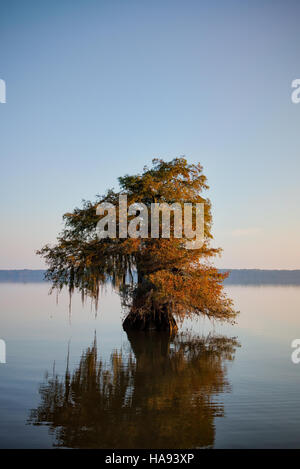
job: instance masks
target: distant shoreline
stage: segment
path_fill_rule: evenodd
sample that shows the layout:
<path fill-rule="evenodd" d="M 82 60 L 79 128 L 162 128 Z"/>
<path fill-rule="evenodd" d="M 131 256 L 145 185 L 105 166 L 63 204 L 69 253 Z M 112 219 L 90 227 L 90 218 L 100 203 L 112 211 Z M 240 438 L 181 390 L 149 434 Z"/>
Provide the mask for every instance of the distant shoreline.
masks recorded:
<path fill-rule="evenodd" d="M 224 283 L 228 285 L 300 285 L 300 270 L 282 270 L 246 269 L 218 269 L 222 272 L 230 272 L 229 276 Z M 44 277 L 46 270 L 20 269 L 15 269 L 11 270 L 0 270 L 0 283 L 37 283 L 46 282 Z"/>

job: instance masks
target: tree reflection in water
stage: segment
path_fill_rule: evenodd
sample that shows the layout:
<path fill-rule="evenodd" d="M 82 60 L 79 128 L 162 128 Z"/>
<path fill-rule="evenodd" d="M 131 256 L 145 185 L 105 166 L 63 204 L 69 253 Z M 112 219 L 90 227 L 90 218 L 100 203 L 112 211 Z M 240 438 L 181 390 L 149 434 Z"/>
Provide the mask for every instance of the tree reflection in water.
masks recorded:
<path fill-rule="evenodd" d="M 29 421 L 33 425 L 48 425 L 55 438 L 55 446 L 74 448 L 180 448 L 213 447 L 215 435 L 214 418 L 224 416 L 223 404 L 218 399 L 218 394 L 231 390 L 226 378 L 226 363 L 233 360 L 236 347 L 240 344 L 235 339 L 218 336 L 193 336 L 184 332 L 173 337 L 159 332 L 151 333 L 137 332 L 128 334 L 131 349 L 129 353 L 123 350 L 112 352 L 109 367 L 98 357 L 96 337 L 93 344 L 83 353 L 78 367 L 71 373 L 68 366 L 63 379 L 56 374 L 46 377 L 39 390 L 41 398 L 41 402 L 38 408 L 31 411 Z"/>

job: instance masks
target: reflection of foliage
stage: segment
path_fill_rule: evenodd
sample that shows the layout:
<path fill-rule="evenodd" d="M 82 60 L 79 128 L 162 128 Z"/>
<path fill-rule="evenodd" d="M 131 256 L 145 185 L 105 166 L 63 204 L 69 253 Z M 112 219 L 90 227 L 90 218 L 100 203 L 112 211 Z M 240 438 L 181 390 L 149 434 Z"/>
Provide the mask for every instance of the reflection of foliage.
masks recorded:
<path fill-rule="evenodd" d="M 181 334 L 173 338 L 167 335 L 156 333 L 148 336 L 141 332 L 128 336 L 136 359 L 134 360 L 132 352 L 126 355 L 121 351 L 112 353 L 110 367 L 106 367 L 101 359 L 98 359 L 96 342 L 84 352 L 77 369 L 71 374 L 67 368 L 64 379 L 60 379 L 58 375 L 46 376 L 45 382 L 40 386 L 41 404 L 37 409 L 31 411 L 30 424 L 48 424 L 56 439 L 55 445 L 74 448 L 170 448 L 211 447 L 214 442 L 214 418 L 223 416 L 223 404 L 214 400 L 215 395 L 230 389 L 225 377 L 226 371 L 225 360 L 233 360 L 237 341 L 233 338 L 209 336 L 205 338 Z"/>

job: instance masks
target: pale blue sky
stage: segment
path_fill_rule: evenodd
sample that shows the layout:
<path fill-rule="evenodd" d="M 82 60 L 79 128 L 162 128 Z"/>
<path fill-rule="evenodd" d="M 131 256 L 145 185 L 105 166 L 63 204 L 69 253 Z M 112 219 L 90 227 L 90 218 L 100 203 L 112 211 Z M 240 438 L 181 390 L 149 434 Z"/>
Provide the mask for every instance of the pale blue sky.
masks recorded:
<path fill-rule="evenodd" d="M 223 258 L 216 265 L 231 268 L 300 268 L 299 176 L 300 106 L 291 102 L 291 81 L 300 77 L 299 28 L 300 2 L 268 0 L 250 1 L 102 0 L 21 1 L 2 0 L 0 8 L 0 77 L 7 82 L 7 104 L 0 104 L 1 200 L 0 268 L 41 268 L 44 264 L 33 252 L 47 242 L 53 242 L 61 226 L 61 215 L 80 203 L 82 198 L 89 199 L 111 187 L 117 188 L 117 176 L 138 172 L 155 157 L 168 159 L 185 154 L 190 162 L 201 162 L 211 188 L 208 194 L 213 204 L 215 244 L 224 248 Z"/>

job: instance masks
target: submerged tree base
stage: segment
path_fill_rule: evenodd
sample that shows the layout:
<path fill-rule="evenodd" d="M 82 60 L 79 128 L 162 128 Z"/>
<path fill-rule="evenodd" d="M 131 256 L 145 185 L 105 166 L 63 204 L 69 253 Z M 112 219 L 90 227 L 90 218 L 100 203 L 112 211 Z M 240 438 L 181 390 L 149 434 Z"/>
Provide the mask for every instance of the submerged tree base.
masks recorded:
<path fill-rule="evenodd" d="M 126 331 L 166 331 L 172 333 L 177 332 L 178 327 L 174 318 L 172 314 L 162 311 L 155 311 L 155 312 L 143 315 L 138 314 L 134 312 L 130 312 L 123 322 L 123 329 Z"/>

